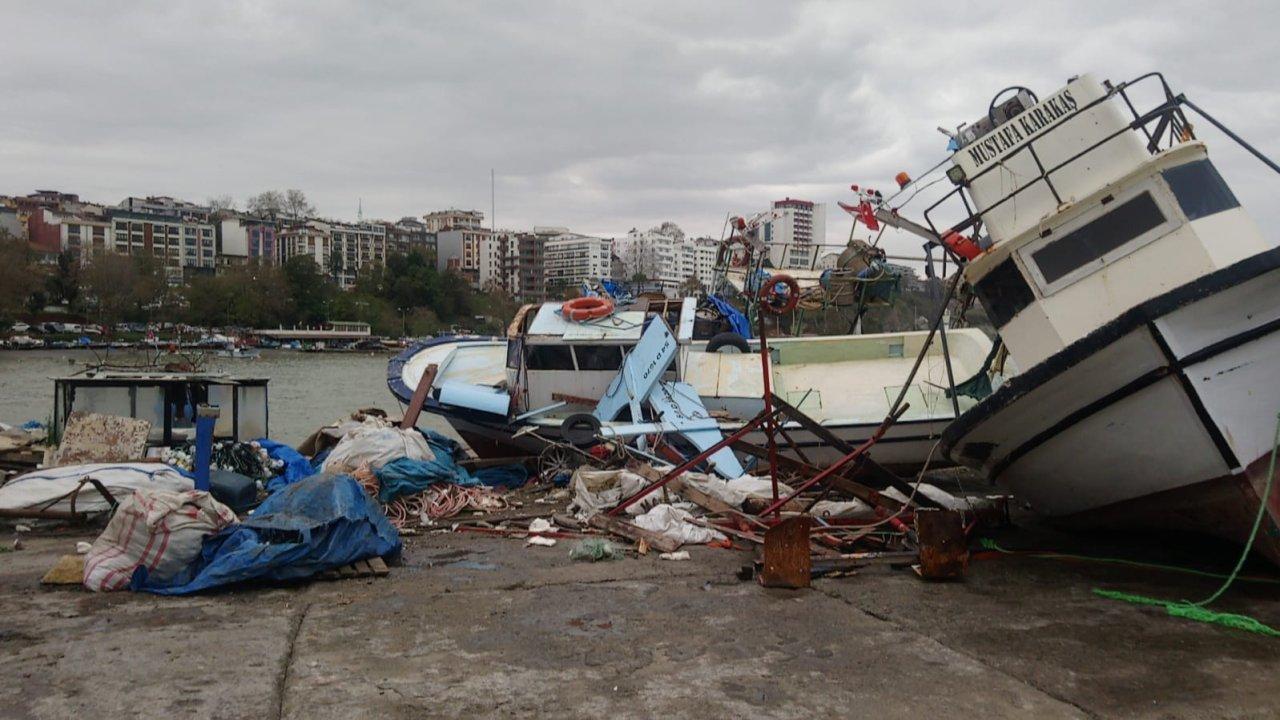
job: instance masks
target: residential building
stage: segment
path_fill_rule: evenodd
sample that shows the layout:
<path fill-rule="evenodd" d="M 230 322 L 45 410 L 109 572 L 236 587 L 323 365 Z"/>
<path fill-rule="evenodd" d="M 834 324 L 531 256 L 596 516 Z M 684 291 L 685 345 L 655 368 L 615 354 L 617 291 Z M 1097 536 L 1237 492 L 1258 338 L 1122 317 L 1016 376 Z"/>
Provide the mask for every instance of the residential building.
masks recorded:
<path fill-rule="evenodd" d="M 15 207 L 7 205 L 0 205 L 0 238 L 27 240 L 27 227 L 24 218 Z"/>
<path fill-rule="evenodd" d="M 27 239 L 34 250 L 48 254 L 55 254 L 62 251 L 62 237 L 61 218 L 63 213 L 73 213 L 79 210 L 81 203 L 78 195 L 51 190 L 39 190 L 24 197 L 15 197 L 10 200 L 17 213 L 19 222 L 25 225 Z"/>
<path fill-rule="evenodd" d="M 717 257 L 720 249 L 720 243 L 715 239 L 709 237 L 697 238 L 692 243 L 694 251 L 693 269 L 692 274 L 707 292 L 713 290 Z"/>
<path fill-rule="evenodd" d="M 253 217 L 225 210 L 214 219 L 215 232 L 216 266 L 220 269 L 249 262 L 275 264 L 279 262 L 277 243 L 277 225 L 275 221 Z"/>
<path fill-rule="evenodd" d="M 718 242 L 707 238 L 688 240 L 677 228 L 672 232 L 656 228 L 645 231 L 633 230 L 616 241 L 614 250 L 621 263 L 621 275 L 614 274 L 617 279 L 626 281 L 641 277 L 660 286 L 669 294 L 678 294 L 691 277 L 706 289 L 713 283 Z"/>
<path fill-rule="evenodd" d="M 443 230 L 458 229 L 469 229 L 474 230 L 483 228 L 484 213 L 477 210 L 462 210 L 452 209 L 431 212 L 423 216 L 427 232 L 437 233 Z"/>
<path fill-rule="evenodd" d="M 315 261 L 321 273 L 332 279 L 344 290 L 353 287 L 361 270 L 369 264 L 385 265 L 387 250 L 387 232 L 383 223 L 359 223 L 353 224 L 314 219 L 284 227 L 279 234 L 280 255 L 282 263 L 297 256 L 309 256 Z"/>
<path fill-rule="evenodd" d="M 152 209 L 134 210 L 118 206 L 104 210 L 110 222 L 110 249 L 118 253 L 133 256 L 149 255 L 164 262 L 167 278 L 170 284 L 180 284 L 194 274 L 213 272 L 216 264 L 215 229 L 211 222 L 191 216 L 159 214 Z"/>
<path fill-rule="evenodd" d="M 535 235 L 541 229 L 548 234 L 542 235 L 545 276 L 545 292 L 550 296 L 558 296 L 565 288 L 577 286 L 583 282 L 594 282 L 610 276 L 610 268 L 613 240 L 568 232 L 563 228 L 535 228 Z"/>
<path fill-rule="evenodd" d="M 789 198 L 772 203 L 773 218 L 763 224 L 761 237 L 770 249 L 770 261 L 776 268 L 812 268 L 825 241 L 826 204 Z"/>
<path fill-rule="evenodd" d="M 387 233 L 387 252 L 392 253 L 407 254 L 415 250 L 426 253 L 430 257 L 434 257 L 436 252 L 435 244 L 436 240 L 434 232 L 428 230 L 426 223 L 415 217 L 403 217 L 396 223 L 385 222 Z"/>
<path fill-rule="evenodd" d="M 442 272 L 453 272 L 464 275 L 474 287 L 480 287 L 481 246 L 490 236 L 490 230 L 478 227 L 453 227 L 435 231 L 436 243 L 436 259 L 437 269 Z M 486 255 L 486 262 L 493 262 L 493 254 Z"/>
<path fill-rule="evenodd" d="M 200 205 L 166 196 L 131 197 L 119 202 L 118 207 L 131 213 L 167 216 L 190 216 L 206 220 L 210 219 L 213 212 L 210 207 Z"/>

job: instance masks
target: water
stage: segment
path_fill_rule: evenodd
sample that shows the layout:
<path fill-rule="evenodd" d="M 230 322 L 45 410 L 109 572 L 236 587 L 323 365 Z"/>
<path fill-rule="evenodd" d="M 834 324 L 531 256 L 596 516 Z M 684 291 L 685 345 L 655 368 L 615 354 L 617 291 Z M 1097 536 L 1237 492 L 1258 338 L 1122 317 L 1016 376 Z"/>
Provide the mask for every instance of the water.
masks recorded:
<path fill-rule="evenodd" d="M 394 415 L 400 414 L 401 406 L 388 390 L 386 383 L 387 363 L 391 356 L 384 353 L 304 353 L 296 351 L 265 350 L 259 359 L 208 358 L 207 366 L 210 371 L 223 371 L 235 376 L 269 378 L 270 434 L 275 439 L 295 446 L 320 426 L 349 416 L 352 410 L 364 407 L 379 407 Z M 0 422 L 16 424 L 32 419 L 45 421 L 52 415 L 53 387 L 50 377 L 67 375 L 80 370 L 96 356 L 90 350 L 35 350 L 31 351 L 0 351 Z M 112 351 L 113 362 L 133 362 L 141 356 L 127 351 Z"/>

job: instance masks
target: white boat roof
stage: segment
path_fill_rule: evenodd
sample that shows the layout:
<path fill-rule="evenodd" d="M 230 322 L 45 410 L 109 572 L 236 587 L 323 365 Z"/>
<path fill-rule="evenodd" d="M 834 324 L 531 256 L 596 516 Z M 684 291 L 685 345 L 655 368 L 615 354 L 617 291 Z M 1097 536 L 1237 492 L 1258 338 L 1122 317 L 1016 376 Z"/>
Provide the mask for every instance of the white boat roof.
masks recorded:
<path fill-rule="evenodd" d="M 573 322 L 565 320 L 560 312 L 563 302 L 548 302 L 540 307 L 526 334 L 532 341 L 549 340 L 553 338 L 568 342 L 603 341 L 636 341 L 641 337 L 645 315 L 644 311 L 621 311 L 607 317 L 585 322 Z"/>

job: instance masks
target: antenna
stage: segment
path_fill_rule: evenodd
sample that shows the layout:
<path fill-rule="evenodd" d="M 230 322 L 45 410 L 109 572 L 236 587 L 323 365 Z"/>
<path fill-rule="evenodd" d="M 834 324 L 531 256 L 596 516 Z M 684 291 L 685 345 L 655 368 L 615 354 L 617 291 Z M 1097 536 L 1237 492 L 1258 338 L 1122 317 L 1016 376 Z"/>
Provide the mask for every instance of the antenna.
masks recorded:
<path fill-rule="evenodd" d="M 358 222 L 363 222 L 362 198 L 358 198 Z"/>

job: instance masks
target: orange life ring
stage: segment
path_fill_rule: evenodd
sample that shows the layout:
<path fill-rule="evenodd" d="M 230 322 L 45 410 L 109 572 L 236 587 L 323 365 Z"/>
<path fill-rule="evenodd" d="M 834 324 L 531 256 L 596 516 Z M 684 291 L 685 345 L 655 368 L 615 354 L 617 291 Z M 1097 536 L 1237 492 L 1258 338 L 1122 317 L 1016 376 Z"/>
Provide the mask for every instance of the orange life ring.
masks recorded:
<path fill-rule="evenodd" d="M 783 274 L 779 274 L 766 279 L 758 292 L 761 308 L 772 314 L 779 315 L 786 314 L 795 308 L 800 298 L 800 289 L 796 280 L 790 276 Z M 775 291 L 778 284 L 787 285 L 787 292 L 785 296 Z"/>
<path fill-rule="evenodd" d="M 561 310 L 562 316 L 569 321 L 581 322 L 606 317 L 614 312 L 614 302 L 607 298 L 591 296 L 572 299 L 564 303 Z"/>

